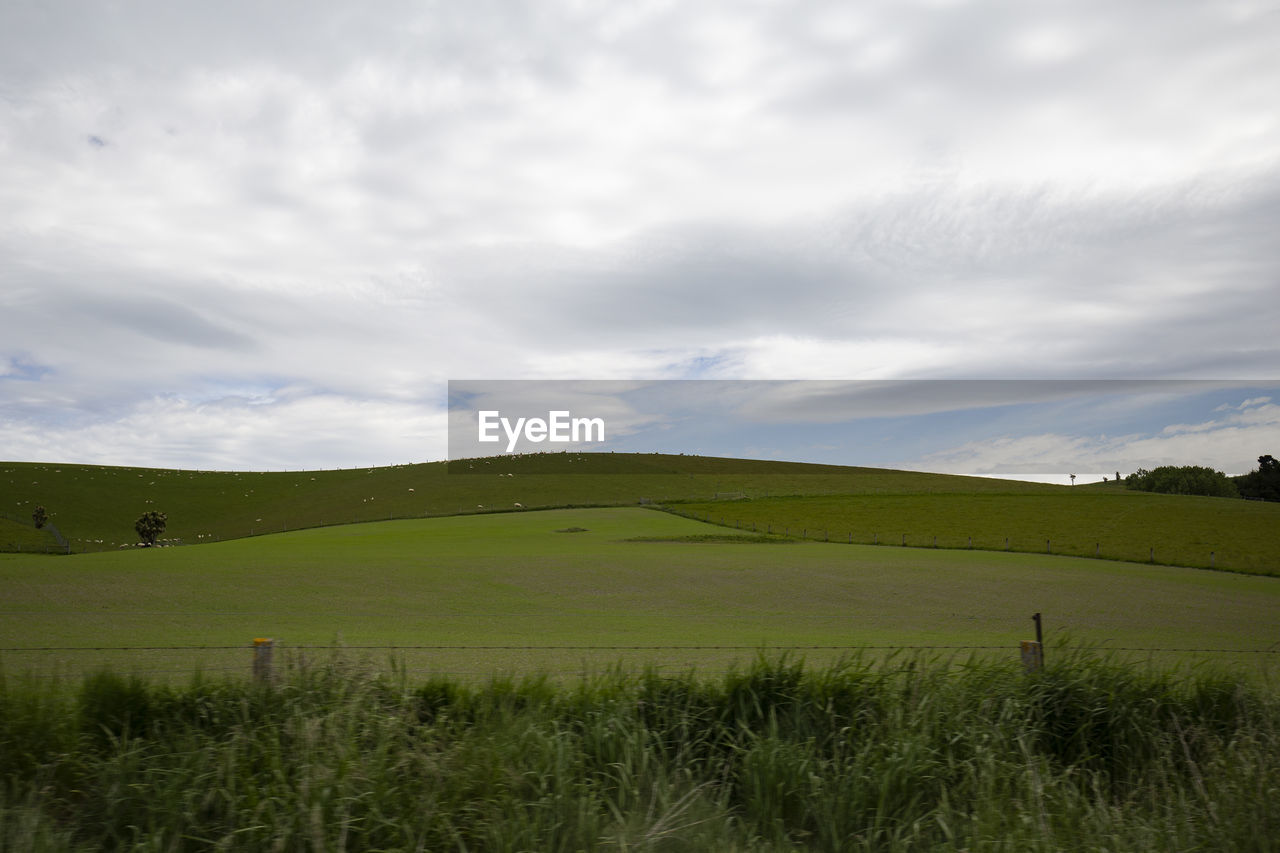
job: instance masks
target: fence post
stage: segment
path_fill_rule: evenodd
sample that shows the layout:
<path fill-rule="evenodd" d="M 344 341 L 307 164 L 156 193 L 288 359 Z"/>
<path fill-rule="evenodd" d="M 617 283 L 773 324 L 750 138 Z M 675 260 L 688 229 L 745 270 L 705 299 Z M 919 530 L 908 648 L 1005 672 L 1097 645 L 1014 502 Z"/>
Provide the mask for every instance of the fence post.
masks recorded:
<path fill-rule="evenodd" d="M 1021 656 L 1024 667 L 1028 673 L 1035 672 L 1043 668 L 1044 662 L 1041 613 L 1037 612 L 1031 617 L 1036 626 L 1036 641 L 1021 641 Z"/>
<path fill-rule="evenodd" d="M 1211 550 L 1210 559 L 1210 567 L 1213 568 L 1215 564 L 1215 552 Z"/>
<path fill-rule="evenodd" d="M 266 683 L 272 680 L 273 639 L 267 638 L 255 638 L 253 642 L 254 655 L 252 669 L 254 682 Z"/>
<path fill-rule="evenodd" d="M 1035 672 L 1043 668 L 1043 648 L 1041 644 L 1035 641 L 1021 641 L 1021 658 L 1024 668 L 1027 673 Z"/>

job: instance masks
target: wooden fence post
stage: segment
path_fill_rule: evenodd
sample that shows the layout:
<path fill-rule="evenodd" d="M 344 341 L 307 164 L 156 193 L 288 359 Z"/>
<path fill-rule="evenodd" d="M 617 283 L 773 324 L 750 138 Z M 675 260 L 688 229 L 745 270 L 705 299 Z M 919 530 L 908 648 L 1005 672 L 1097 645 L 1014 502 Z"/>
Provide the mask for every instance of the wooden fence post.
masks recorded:
<path fill-rule="evenodd" d="M 1044 660 L 1041 613 L 1037 612 L 1031 617 L 1036 626 L 1036 641 L 1021 641 L 1021 657 L 1025 670 L 1029 673 L 1038 671 L 1043 668 Z"/>
<path fill-rule="evenodd" d="M 273 650 L 274 642 L 271 638 L 255 638 L 253 642 L 254 653 L 252 670 L 254 681 L 262 683 L 270 682 L 273 676 L 272 667 Z"/>
<path fill-rule="evenodd" d="M 1028 673 L 1036 672 L 1043 668 L 1043 648 L 1040 643 L 1033 641 L 1021 641 L 1021 658 L 1025 671 Z"/>

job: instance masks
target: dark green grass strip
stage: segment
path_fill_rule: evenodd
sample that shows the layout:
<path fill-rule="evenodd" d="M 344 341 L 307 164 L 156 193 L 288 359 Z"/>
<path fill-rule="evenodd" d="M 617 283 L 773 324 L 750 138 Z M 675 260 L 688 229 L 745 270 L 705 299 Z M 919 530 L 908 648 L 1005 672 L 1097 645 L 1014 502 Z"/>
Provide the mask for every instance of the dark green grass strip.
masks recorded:
<path fill-rule="evenodd" d="M 879 664 L 854 659 L 816 670 L 786 658 L 764 659 L 716 678 L 617 668 L 567 684 L 534 674 L 466 685 L 440 676 L 423 681 L 368 675 L 340 657 L 294 671 L 272 685 L 197 679 L 182 687 L 164 687 L 107 672 L 57 685 L 0 677 L 0 848 L 19 850 L 233 849 L 458 850 L 1145 850 L 1268 851 L 1280 835 L 1280 703 L 1272 689 L 1245 686 L 1227 670 L 1154 671 L 1127 667 L 1107 658 L 1058 651 L 1045 671 L 1031 676 L 1012 666 L 901 655 Z"/>

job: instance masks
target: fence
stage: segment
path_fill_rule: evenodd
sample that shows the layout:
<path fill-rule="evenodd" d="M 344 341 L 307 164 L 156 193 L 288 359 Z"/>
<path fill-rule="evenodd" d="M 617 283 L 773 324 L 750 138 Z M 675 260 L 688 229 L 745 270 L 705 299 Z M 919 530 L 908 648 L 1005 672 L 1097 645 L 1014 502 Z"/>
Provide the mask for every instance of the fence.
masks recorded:
<path fill-rule="evenodd" d="M 70 545 L 54 523 L 47 521 L 42 528 L 36 528 L 30 517 L 22 518 L 0 511 L 0 518 L 13 523 L 23 529 L 25 541 L 9 542 L 0 541 L 0 550 L 9 550 L 19 553 L 71 553 Z M 53 543 L 47 541 L 47 537 L 52 537 Z"/>
<path fill-rule="evenodd" d="M 408 675 L 480 678 L 513 673 L 532 673 L 563 677 L 584 676 L 621 665 L 665 671 L 722 673 L 756 657 L 798 657 L 815 664 L 859 657 L 940 656 L 953 659 L 1016 660 L 1021 652 L 1025 663 L 1028 645 L 1033 647 L 1037 666 L 1045 661 L 1041 641 L 984 645 L 876 644 L 821 645 L 659 644 L 596 644 L 592 645 L 530 644 L 292 644 L 256 637 L 252 642 L 235 645 L 144 646 L 35 646 L 0 648 L 0 673 L 46 679 L 72 679 L 103 668 L 137 676 L 187 678 L 196 674 L 269 679 L 278 674 L 329 662 L 367 671 L 395 672 Z M 1081 651 L 1120 656 L 1127 661 L 1178 663 L 1213 658 L 1233 657 L 1268 670 L 1280 661 L 1280 645 L 1252 649 L 1063 645 L 1049 647 L 1053 654 Z"/>

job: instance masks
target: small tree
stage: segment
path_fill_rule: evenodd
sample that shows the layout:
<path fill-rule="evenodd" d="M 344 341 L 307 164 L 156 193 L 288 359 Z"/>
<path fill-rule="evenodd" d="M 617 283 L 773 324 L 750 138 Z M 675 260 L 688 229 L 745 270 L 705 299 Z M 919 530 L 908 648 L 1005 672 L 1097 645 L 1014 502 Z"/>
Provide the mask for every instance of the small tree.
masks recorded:
<path fill-rule="evenodd" d="M 167 517 L 165 513 L 152 510 L 145 513 L 135 522 L 135 530 L 142 541 L 148 546 L 153 546 L 160 535 L 164 533 L 167 521 Z"/>
<path fill-rule="evenodd" d="M 33 522 L 36 529 L 42 529 L 48 523 L 49 517 L 45 507 L 40 504 L 34 508 L 32 515 Z"/>

